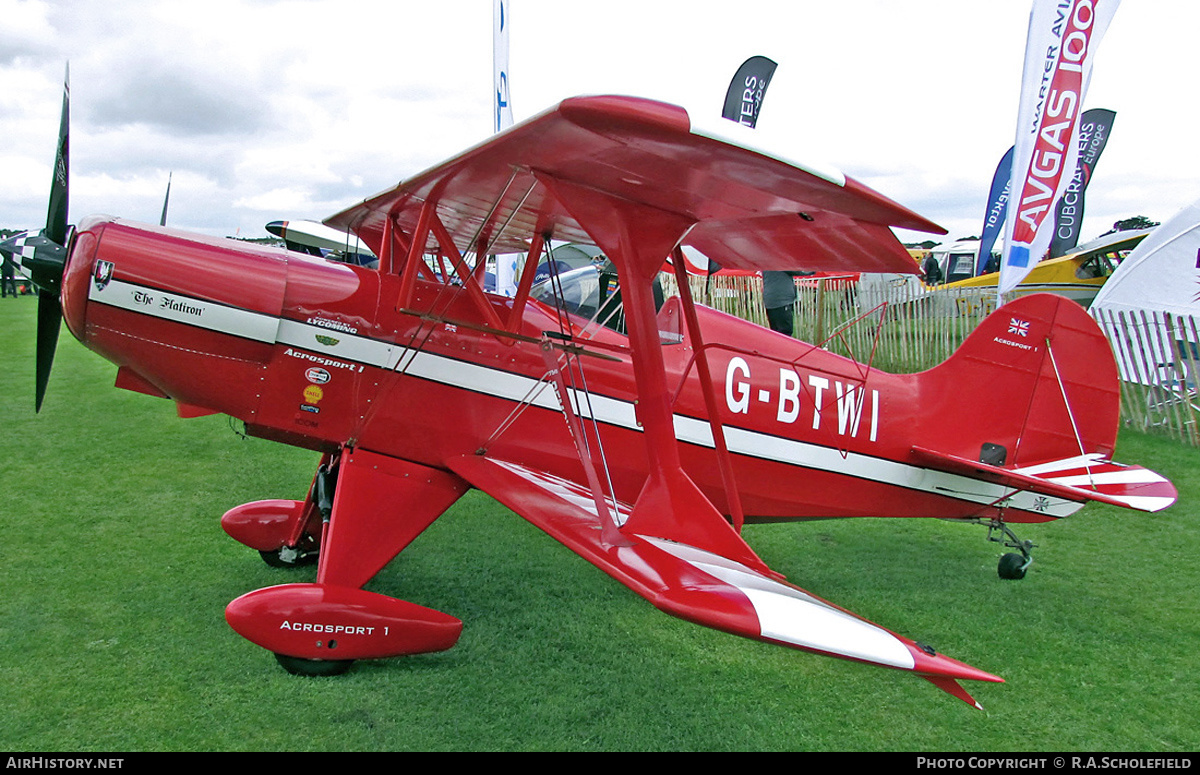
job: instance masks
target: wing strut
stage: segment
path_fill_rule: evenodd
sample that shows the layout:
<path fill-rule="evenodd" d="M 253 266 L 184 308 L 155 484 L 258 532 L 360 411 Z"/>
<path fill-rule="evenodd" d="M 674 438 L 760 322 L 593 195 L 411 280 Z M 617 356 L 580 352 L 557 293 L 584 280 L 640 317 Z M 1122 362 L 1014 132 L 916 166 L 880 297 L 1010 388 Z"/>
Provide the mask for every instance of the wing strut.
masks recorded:
<path fill-rule="evenodd" d="M 713 382 L 699 323 L 696 315 L 688 278 L 685 260 L 681 248 L 676 246 L 673 252 L 673 266 L 687 327 L 693 343 L 696 364 L 717 455 L 718 463 L 734 527 L 740 534 L 744 521 L 744 515 L 728 449 L 713 388 Z"/>
<path fill-rule="evenodd" d="M 585 473 L 600 525 L 602 544 L 606 546 L 628 546 L 632 543 L 620 533 L 616 517 L 616 498 L 612 498 L 612 509 L 600 485 L 599 479 L 582 423 L 573 405 L 553 344 L 548 340 L 544 340 L 541 347 L 549 375 L 553 379 L 567 424 Z M 567 352 L 567 368 L 571 361 L 571 355 Z M 595 439 L 599 443 L 598 431 Z"/>
<path fill-rule="evenodd" d="M 520 280 L 510 313 L 508 324 L 510 330 L 516 330 L 522 318 L 525 306 L 529 296 L 537 267 L 540 261 L 542 252 L 548 238 L 544 233 L 538 232 L 534 237 L 529 250 L 526 256 Z"/>
<path fill-rule="evenodd" d="M 751 549 L 682 469 L 656 316 L 651 284 L 663 263 L 695 224 L 688 217 L 549 176 L 541 179 L 616 265 L 621 284 L 637 394 L 636 414 L 643 429 L 648 459 L 648 477 L 622 530 L 626 533 L 654 536 L 686 544 L 726 557 L 772 578 L 779 577 Z"/>

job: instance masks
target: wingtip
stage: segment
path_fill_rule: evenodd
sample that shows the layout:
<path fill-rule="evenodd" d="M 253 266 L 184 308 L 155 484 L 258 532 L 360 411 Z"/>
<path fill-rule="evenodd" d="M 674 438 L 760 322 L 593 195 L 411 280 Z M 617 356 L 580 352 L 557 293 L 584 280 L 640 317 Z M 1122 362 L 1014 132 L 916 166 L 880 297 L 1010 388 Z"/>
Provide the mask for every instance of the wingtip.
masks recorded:
<path fill-rule="evenodd" d="M 946 676 L 926 675 L 921 676 L 939 688 L 951 695 L 971 705 L 978 710 L 983 710 L 983 706 L 968 693 L 955 679 Z"/>
<path fill-rule="evenodd" d="M 915 660 L 914 671 L 919 675 L 949 694 L 981 710 L 982 706 L 961 686 L 959 680 L 970 680 L 1004 684 L 1005 679 L 949 657 L 936 653 L 931 648 L 919 644 L 913 643 L 908 646 Z"/>
<path fill-rule="evenodd" d="M 924 644 L 908 641 L 907 644 L 914 661 L 913 670 L 925 676 L 943 677 L 951 679 L 968 680 L 1003 683 L 1005 679 L 960 661 L 938 653 L 932 648 Z"/>

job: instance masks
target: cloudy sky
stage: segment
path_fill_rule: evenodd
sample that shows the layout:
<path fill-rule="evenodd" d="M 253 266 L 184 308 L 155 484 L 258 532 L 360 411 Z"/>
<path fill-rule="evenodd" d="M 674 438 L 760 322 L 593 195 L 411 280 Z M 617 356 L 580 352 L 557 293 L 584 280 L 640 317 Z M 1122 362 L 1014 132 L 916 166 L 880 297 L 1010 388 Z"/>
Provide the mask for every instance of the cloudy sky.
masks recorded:
<path fill-rule="evenodd" d="M 322 219 L 486 138 L 491 131 L 491 0 L 360 2 L 356 0 L 209 0 L 202 4 L 165 0 L 0 0 L 0 228 L 39 228 L 44 223 L 64 71 L 69 60 L 72 97 L 71 220 L 102 212 L 157 223 L 169 174 L 171 178 L 170 224 L 216 235 L 262 236 L 270 219 Z M 694 114 L 719 115 L 726 88 L 740 62 L 762 54 L 779 63 L 756 131 L 791 158 L 831 164 L 948 228 L 951 238 L 978 233 L 995 164 L 1013 141 L 1030 0 L 720 0 L 512 1 L 510 73 L 517 121 L 575 94 L 633 94 L 681 104 Z M 1116 110 L 1114 131 L 1090 185 L 1082 238 L 1098 236 L 1116 220 L 1137 214 L 1163 221 L 1200 197 L 1200 160 L 1189 145 L 1200 119 L 1193 56 L 1200 4 L 1194 0 L 1125 0 L 1100 46 L 1085 106 Z"/>

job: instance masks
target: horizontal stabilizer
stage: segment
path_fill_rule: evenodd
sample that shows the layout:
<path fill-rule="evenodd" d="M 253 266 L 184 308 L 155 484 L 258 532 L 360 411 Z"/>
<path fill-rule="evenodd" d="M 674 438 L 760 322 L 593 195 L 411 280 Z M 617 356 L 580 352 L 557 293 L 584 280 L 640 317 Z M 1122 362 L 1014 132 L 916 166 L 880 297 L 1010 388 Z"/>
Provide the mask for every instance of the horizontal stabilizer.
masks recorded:
<path fill-rule="evenodd" d="M 572 482 L 519 465 L 478 456 L 460 456 L 447 462 L 451 469 L 667 613 L 692 622 L 746 637 L 855 661 L 916 672 L 952 694 L 974 704 L 955 682 L 960 679 L 1002 682 L 1000 678 L 934 652 L 930 648 L 893 633 L 787 583 L 777 577 L 716 554 L 662 538 L 633 535 L 622 531 L 620 544 L 605 544 L 594 500 L 588 490 Z M 614 509 L 619 523 L 628 517 L 631 507 L 617 502 Z"/>
<path fill-rule="evenodd" d="M 985 480 L 1014 489 L 1077 502 L 1095 501 L 1142 511 L 1156 512 L 1171 506 L 1177 498 L 1177 491 L 1169 480 L 1154 472 L 1139 466 L 1116 463 L 1098 454 L 1083 455 L 1041 464 L 1010 469 L 914 446 L 911 453 L 915 463 L 935 469 Z"/>

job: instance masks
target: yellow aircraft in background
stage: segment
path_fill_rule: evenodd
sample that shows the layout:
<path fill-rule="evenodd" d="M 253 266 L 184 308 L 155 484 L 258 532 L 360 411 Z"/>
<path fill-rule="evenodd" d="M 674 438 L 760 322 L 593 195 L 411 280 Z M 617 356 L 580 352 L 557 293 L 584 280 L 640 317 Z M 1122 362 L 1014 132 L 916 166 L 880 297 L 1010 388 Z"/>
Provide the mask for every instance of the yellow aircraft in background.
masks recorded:
<path fill-rule="evenodd" d="M 1120 261 L 1154 229 L 1148 228 L 1111 233 L 1084 244 L 1068 255 L 1039 262 L 1012 292 L 1013 298 L 1039 292 L 1048 292 L 1067 297 L 1087 308 Z M 996 288 L 999 277 L 999 271 L 973 276 L 978 250 L 978 240 L 967 240 L 913 255 L 924 272 L 925 260 L 933 256 L 943 281 L 930 283 L 928 274 L 923 274 L 923 282 L 928 288 L 949 289 Z"/>

